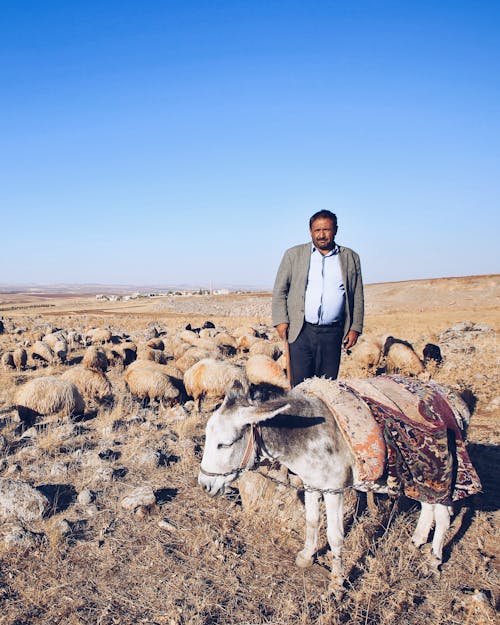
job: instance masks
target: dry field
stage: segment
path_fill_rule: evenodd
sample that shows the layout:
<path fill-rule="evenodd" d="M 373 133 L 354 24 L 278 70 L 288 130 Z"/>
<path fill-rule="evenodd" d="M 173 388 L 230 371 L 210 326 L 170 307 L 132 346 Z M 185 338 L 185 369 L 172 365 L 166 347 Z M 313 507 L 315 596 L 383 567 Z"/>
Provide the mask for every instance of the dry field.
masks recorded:
<path fill-rule="evenodd" d="M 409 545 L 418 511 L 412 501 L 378 497 L 378 514 L 368 514 L 362 497 L 347 495 L 345 564 L 348 575 L 345 595 L 340 602 L 328 595 L 328 549 L 323 526 L 320 551 L 313 566 L 302 571 L 293 564 L 303 536 L 303 516 L 289 513 L 301 507 L 299 493 L 272 492 L 275 500 L 268 510 L 250 510 L 243 507 L 235 482 L 232 496 L 210 499 L 196 483 L 209 407 L 197 415 L 190 401 L 179 408 L 135 401 L 124 383 L 124 367 L 116 363 L 106 371 L 113 388 L 113 402 L 96 403 L 89 399 L 84 417 L 72 418 L 63 414 L 39 422 L 24 433 L 14 406 L 17 391 L 30 380 L 47 375 L 57 376 L 78 365 L 86 349 L 79 343 L 69 348 L 66 363 L 54 362 L 42 366 L 30 360 L 23 370 L 0 368 L 0 479 L 27 483 L 46 495 L 52 505 L 43 517 L 24 522 L 0 517 L 0 625 L 154 625 L 244 625 L 419 624 L 480 625 L 494 623 L 500 595 L 500 556 L 498 528 L 500 496 L 498 481 L 500 394 L 498 383 L 498 348 L 500 275 L 367 285 L 366 334 L 393 336 L 411 342 L 419 356 L 426 342 L 438 343 L 445 359 L 441 367 L 429 366 L 425 374 L 468 394 L 476 405 L 468 434 L 470 454 L 482 480 L 484 492 L 458 508 L 448 536 L 441 575 L 437 579 L 427 569 L 424 554 Z M 267 293 L 220 296 L 167 297 L 118 302 L 97 302 L 94 295 L 0 294 L 0 317 L 6 329 L 0 336 L 0 355 L 25 343 L 28 352 L 36 337 L 56 329 L 84 333 L 89 327 L 109 328 L 114 337 L 133 340 L 139 347 L 160 330 L 167 338 L 190 324 L 194 329 L 207 321 L 230 332 L 246 324 L 270 332 L 270 297 Z M 140 486 L 155 494 L 152 503 L 129 509 L 122 502 Z M 361 369 L 354 352 L 343 357 L 341 377 L 372 375 Z M 225 358 L 241 364 L 247 356 L 239 351 Z"/>

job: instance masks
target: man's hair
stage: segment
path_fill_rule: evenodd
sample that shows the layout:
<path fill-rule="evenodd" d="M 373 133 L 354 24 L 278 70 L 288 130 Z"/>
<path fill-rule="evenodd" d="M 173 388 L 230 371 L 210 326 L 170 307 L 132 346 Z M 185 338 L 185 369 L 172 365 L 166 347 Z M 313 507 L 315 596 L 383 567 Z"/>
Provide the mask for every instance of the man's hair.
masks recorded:
<path fill-rule="evenodd" d="M 337 226 L 337 218 L 335 214 L 328 210 L 321 210 L 312 215 L 309 221 L 309 226 L 311 230 L 312 226 L 312 225 L 314 221 L 318 219 L 322 219 L 326 218 L 332 220 L 334 226 Z"/>

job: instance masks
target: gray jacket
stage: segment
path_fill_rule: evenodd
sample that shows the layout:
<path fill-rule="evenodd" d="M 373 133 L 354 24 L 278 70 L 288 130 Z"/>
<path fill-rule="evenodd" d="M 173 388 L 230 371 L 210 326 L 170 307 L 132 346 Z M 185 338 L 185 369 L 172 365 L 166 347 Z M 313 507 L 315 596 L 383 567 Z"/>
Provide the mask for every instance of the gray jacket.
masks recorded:
<path fill-rule="evenodd" d="M 295 341 L 301 330 L 304 322 L 305 294 L 309 270 L 311 253 L 311 243 L 298 245 L 286 250 L 278 270 L 273 290 L 272 303 L 272 318 L 274 326 L 283 323 L 289 323 L 288 338 L 290 343 Z M 363 328 L 364 306 L 363 286 L 359 256 L 349 248 L 339 246 L 339 256 L 346 297 L 344 337 L 351 329 L 361 333 Z"/>

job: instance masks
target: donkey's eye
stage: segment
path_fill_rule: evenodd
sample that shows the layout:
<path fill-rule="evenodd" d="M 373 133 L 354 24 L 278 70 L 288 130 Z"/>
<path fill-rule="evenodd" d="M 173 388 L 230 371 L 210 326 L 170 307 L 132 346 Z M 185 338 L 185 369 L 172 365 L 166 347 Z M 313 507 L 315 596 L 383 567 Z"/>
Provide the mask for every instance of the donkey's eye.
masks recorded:
<path fill-rule="evenodd" d="M 223 448 L 227 448 L 231 447 L 233 443 L 218 443 L 217 447 L 218 449 Z"/>

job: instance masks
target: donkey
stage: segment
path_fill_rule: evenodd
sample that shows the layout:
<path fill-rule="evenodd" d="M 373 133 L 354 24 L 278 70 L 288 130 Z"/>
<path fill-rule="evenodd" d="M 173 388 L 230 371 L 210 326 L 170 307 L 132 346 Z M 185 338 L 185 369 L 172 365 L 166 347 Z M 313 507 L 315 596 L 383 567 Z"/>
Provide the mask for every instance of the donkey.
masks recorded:
<path fill-rule="evenodd" d="M 296 556 L 296 565 L 303 568 L 311 565 L 317 548 L 320 516 L 320 499 L 324 498 L 327 517 L 327 536 L 332 556 L 330 585 L 335 590 L 343 585 L 342 549 L 344 540 L 343 507 L 344 492 L 348 489 L 369 490 L 365 485 L 357 483 L 355 458 L 332 414 L 322 401 L 296 388 L 282 395 L 265 401 L 253 401 L 237 383 L 227 394 L 223 404 L 207 421 L 205 446 L 197 481 L 211 497 L 222 493 L 244 471 L 254 469 L 261 459 L 277 460 L 302 479 L 304 488 L 306 526 L 304 547 Z M 444 539 L 450 524 L 450 509 L 447 505 L 421 502 L 421 513 L 412 537 L 413 544 L 418 547 L 426 543 L 431 529 L 435 525 L 431 553 L 432 565 L 436 572 L 441 563 Z M 382 484 L 376 492 L 387 492 L 387 488 Z"/>

